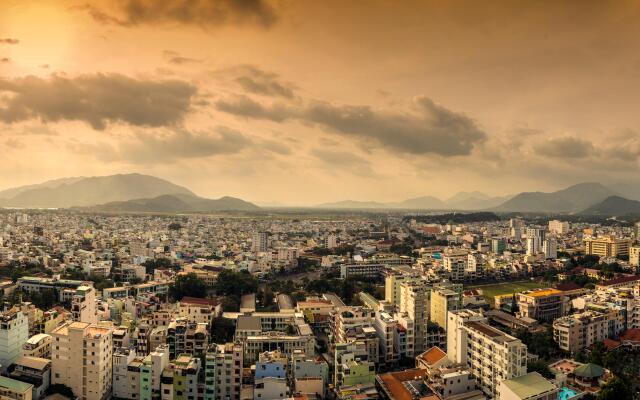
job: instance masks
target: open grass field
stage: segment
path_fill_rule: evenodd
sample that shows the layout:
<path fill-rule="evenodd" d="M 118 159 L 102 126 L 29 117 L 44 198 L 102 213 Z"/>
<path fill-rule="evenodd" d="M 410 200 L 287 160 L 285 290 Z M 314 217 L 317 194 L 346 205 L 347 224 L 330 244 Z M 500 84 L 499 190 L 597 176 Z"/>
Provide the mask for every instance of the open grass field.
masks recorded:
<path fill-rule="evenodd" d="M 494 302 L 494 296 L 525 291 L 531 289 L 546 287 L 549 285 L 534 281 L 520 281 L 518 282 L 508 282 L 492 284 L 482 285 L 465 286 L 465 290 L 470 289 L 482 289 L 484 298 L 493 306 Z"/>

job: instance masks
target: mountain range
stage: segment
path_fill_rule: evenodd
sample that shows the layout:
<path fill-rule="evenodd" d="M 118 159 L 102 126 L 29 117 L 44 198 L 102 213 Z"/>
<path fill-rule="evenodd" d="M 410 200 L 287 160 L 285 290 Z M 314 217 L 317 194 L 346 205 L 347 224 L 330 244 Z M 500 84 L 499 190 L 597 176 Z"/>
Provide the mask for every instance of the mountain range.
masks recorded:
<path fill-rule="evenodd" d="M 423 196 L 409 199 L 399 202 L 387 202 L 387 203 L 371 201 L 356 201 L 350 200 L 321 204 L 316 207 L 330 209 L 389 209 L 442 210 L 479 210 L 492 208 L 501 204 L 510 198 L 510 196 L 503 196 L 493 197 L 480 192 L 460 192 L 455 195 L 445 200 L 432 196 Z"/>
<path fill-rule="evenodd" d="M 204 212 L 234 210 L 250 211 L 260 209 L 256 205 L 237 198 L 225 197 L 218 199 L 208 199 L 199 197 L 187 188 L 153 176 L 138 174 L 119 174 L 109 176 L 62 178 L 33 185 L 23 186 L 0 191 L 0 207 L 31 208 L 87 208 L 98 211 L 143 212 Z"/>
<path fill-rule="evenodd" d="M 321 204 L 319 208 L 350 209 L 404 209 L 427 210 L 451 210 L 472 211 L 485 210 L 497 212 L 561 213 L 572 214 L 617 216 L 630 215 L 640 215 L 640 188 L 632 185 L 618 184 L 607 186 L 597 183 L 588 182 L 573 185 L 564 189 L 552 192 L 523 192 L 513 196 L 495 197 L 479 192 L 461 192 L 443 201 L 435 197 L 427 196 L 409 199 L 401 202 L 387 203 L 363 201 L 345 201 Z"/>

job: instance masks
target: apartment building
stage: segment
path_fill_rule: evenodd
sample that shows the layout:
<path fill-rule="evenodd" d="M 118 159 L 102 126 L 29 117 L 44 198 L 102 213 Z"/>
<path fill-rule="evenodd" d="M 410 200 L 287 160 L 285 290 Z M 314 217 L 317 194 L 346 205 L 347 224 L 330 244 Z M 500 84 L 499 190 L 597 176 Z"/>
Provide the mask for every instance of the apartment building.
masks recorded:
<path fill-rule="evenodd" d="M 293 388 L 296 393 L 309 396 L 319 396 L 324 399 L 326 395 L 326 388 L 329 381 L 328 373 L 329 369 L 327 362 L 320 357 L 317 358 L 309 356 L 301 352 L 295 352 L 290 356 L 291 374 L 291 379 L 293 383 Z"/>
<path fill-rule="evenodd" d="M 98 400 L 110 398 L 112 385 L 112 364 L 113 360 L 112 337 L 112 328 L 110 324 L 92 324 L 76 321 L 63 324 L 50 333 L 53 338 L 52 351 L 52 384 L 63 384 L 71 388 L 76 396 L 82 400 Z"/>
<path fill-rule="evenodd" d="M 369 354 L 366 343 L 359 341 L 355 341 L 350 343 L 337 343 L 335 347 L 334 356 L 334 385 L 339 390 L 342 386 L 361 385 L 372 385 L 375 381 L 375 362 L 369 359 Z"/>
<path fill-rule="evenodd" d="M 306 335 L 289 335 L 283 332 L 267 332 L 260 335 L 253 336 L 249 336 L 245 339 L 243 344 L 244 354 L 244 364 L 251 365 L 258 359 L 258 355 L 265 351 L 281 350 L 285 355 L 291 355 L 294 351 L 299 350 L 307 354 L 312 354 L 315 350 L 315 339 L 312 334 Z"/>
<path fill-rule="evenodd" d="M 48 334 L 38 334 L 31 337 L 22 345 L 22 356 L 28 357 L 51 358 L 51 347 L 53 338 Z"/>
<path fill-rule="evenodd" d="M 615 337 L 625 329 L 625 314 L 620 307 L 613 306 L 607 307 L 592 305 L 589 310 L 581 313 L 571 315 L 556 319 L 553 323 L 554 339 L 558 344 L 561 349 L 575 354 L 579 351 L 605 339 Z"/>
<path fill-rule="evenodd" d="M 445 288 L 440 288 L 438 289 L 434 289 L 431 294 L 430 309 L 430 320 L 434 322 L 446 331 L 447 327 L 447 317 L 449 311 L 458 310 L 460 303 L 460 295 L 458 292 Z"/>
<path fill-rule="evenodd" d="M 424 281 L 419 282 L 405 282 L 401 284 L 401 294 L 400 313 L 405 313 L 413 322 L 414 329 L 413 334 L 413 353 L 418 354 L 424 352 L 426 345 L 426 332 L 429 319 L 431 287 Z"/>
<path fill-rule="evenodd" d="M 376 316 L 374 325 L 379 341 L 379 363 L 387 365 L 392 365 L 398 362 L 400 357 L 400 353 L 397 340 L 398 330 L 398 321 L 389 314 L 385 312 L 379 312 Z"/>
<path fill-rule="evenodd" d="M 180 355 L 165 368 L 161 376 L 161 400 L 185 400 L 196 399 L 198 395 L 199 380 L 198 379 L 201 368 L 201 360 L 196 357 L 192 357 L 186 354 Z"/>
<path fill-rule="evenodd" d="M 588 238 L 584 239 L 585 250 L 586 254 L 593 255 L 597 255 L 601 257 L 616 257 L 624 255 L 629 255 L 629 251 L 631 244 L 631 240 L 624 238 L 617 238 L 613 236 L 604 236 L 606 237 L 592 238 Z"/>
<path fill-rule="evenodd" d="M 218 301 L 211 299 L 206 299 L 190 297 L 183 297 L 177 304 L 177 315 L 188 319 L 193 322 L 200 323 L 204 323 L 211 327 L 213 319 L 219 316 L 222 311 L 220 303 Z"/>
<path fill-rule="evenodd" d="M 338 343 L 339 342 L 343 343 L 347 341 L 347 332 L 358 327 L 362 328 L 373 327 L 375 322 L 375 312 L 371 309 L 363 307 L 349 306 L 338 307 L 332 315 L 332 333 L 334 338 L 334 342 Z"/>
<path fill-rule="evenodd" d="M 640 266 L 640 245 L 634 245 L 629 248 L 629 264 L 633 267 L 639 268 Z"/>
<path fill-rule="evenodd" d="M 72 317 L 74 321 L 84 322 L 85 323 L 94 324 L 98 322 L 98 317 L 96 313 L 96 294 L 93 286 L 82 285 L 76 288 L 71 301 L 71 307 Z"/>
<path fill-rule="evenodd" d="M 564 303 L 563 293 L 556 289 L 549 288 L 545 289 L 535 289 L 523 292 L 517 294 L 517 302 L 519 309 L 518 313 L 520 317 L 526 317 L 535 319 L 541 321 L 551 321 L 563 315 Z"/>
<path fill-rule="evenodd" d="M 185 318 L 178 318 L 170 323 L 167 329 L 167 335 L 166 339 L 168 344 L 171 358 L 173 359 L 182 354 L 197 355 L 205 353 L 207 348 L 209 334 L 208 325 L 205 323 L 198 323 L 190 321 Z"/>
<path fill-rule="evenodd" d="M 211 345 L 206 353 L 205 374 L 205 386 L 206 384 L 205 397 L 206 400 L 224 399 L 239 400 L 242 383 L 243 353 L 243 348 L 241 343 L 227 343 L 225 344 Z"/>
<path fill-rule="evenodd" d="M 133 349 L 125 348 L 115 348 L 113 352 L 112 393 L 113 397 L 124 399 L 134 399 L 138 397 L 139 390 L 135 390 L 137 386 L 136 384 L 131 384 L 130 380 L 135 382 L 139 381 L 139 370 L 137 378 L 129 368 L 129 364 L 135 359 L 136 355 L 135 351 Z"/>
<path fill-rule="evenodd" d="M 401 295 L 401 285 L 405 282 L 418 282 L 423 280 L 422 276 L 416 272 L 401 271 L 396 269 L 387 269 L 384 274 L 385 276 L 385 301 L 392 304 L 396 307 L 400 307 Z"/>
<path fill-rule="evenodd" d="M 14 308 L 0 314 L 0 369 L 3 373 L 16 359 L 22 355 L 22 346 L 28 340 L 29 334 L 29 325 L 27 316 L 16 308 Z"/>
<path fill-rule="evenodd" d="M 569 222 L 565 221 L 556 220 L 552 220 L 548 222 L 548 230 L 552 233 L 558 235 L 563 235 L 567 234 L 570 228 L 570 226 Z"/>
<path fill-rule="evenodd" d="M 168 346 L 164 345 L 157 347 L 143 359 L 140 367 L 140 400 L 146 400 L 159 399 L 161 396 L 161 379 L 163 371 L 169 364 L 169 351 Z"/>
<path fill-rule="evenodd" d="M 448 313 L 448 328 L 447 355 L 451 362 L 466 365 L 474 377 L 479 388 L 490 398 L 499 398 L 499 385 L 504 380 L 527 374 L 527 347 L 518 339 L 490 326 L 482 315 L 476 312 L 468 310 L 460 310 Z"/>

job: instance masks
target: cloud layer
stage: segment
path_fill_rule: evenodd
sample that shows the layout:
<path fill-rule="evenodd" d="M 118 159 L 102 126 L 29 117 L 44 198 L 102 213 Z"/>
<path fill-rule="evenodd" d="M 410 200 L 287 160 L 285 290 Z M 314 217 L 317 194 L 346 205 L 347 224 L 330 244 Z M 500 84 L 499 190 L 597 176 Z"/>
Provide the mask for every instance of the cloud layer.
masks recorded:
<path fill-rule="evenodd" d="M 245 118 L 270 120 L 276 122 L 295 120 L 317 125 L 332 133 L 348 137 L 353 137 L 396 152 L 415 154 L 434 154 L 445 156 L 469 155 L 476 144 L 482 143 L 487 137 L 486 133 L 480 129 L 475 121 L 464 115 L 447 109 L 434 103 L 431 99 L 421 96 L 414 99 L 415 111 L 409 112 L 401 112 L 375 109 L 366 105 L 336 105 L 323 101 L 309 101 L 306 105 L 300 106 L 282 104 L 264 105 L 244 95 L 240 95 L 227 99 L 221 99 L 215 103 L 218 110 Z"/>
<path fill-rule="evenodd" d="M 114 2 L 119 15 L 114 15 L 88 4 L 83 7 L 97 22 L 125 26 L 132 26 L 146 24 L 168 24 L 197 25 L 205 28 L 230 24 L 252 24 L 267 28 L 273 25 L 278 19 L 275 9 L 266 0 L 172 0 L 168 1 L 162 0 L 118 0 Z"/>
<path fill-rule="evenodd" d="M 34 76 L 13 79 L 5 78 L 0 80 L 0 120 L 9 123 L 33 119 L 39 119 L 45 122 L 52 122 L 65 120 L 86 122 L 95 129 L 103 130 L 109 122 L 120 122 L 136 126 L 148 126 L 153 127 L 171 125 L 175 125 L 181 122 L 191 106 L 192 99 L 196 92 L 196 87 L 186 82 L 175 80 L 160 81 L 137 79 L 119 74 L 92 74 L 73 77 L 54 75 L 47 79 Z"/>

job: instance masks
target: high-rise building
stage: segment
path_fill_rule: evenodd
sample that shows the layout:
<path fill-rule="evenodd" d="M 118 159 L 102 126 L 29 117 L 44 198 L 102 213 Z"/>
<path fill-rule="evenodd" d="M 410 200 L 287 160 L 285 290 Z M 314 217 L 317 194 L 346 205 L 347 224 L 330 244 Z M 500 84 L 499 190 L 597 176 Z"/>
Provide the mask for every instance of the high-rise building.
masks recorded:
<path fill-rule="evenodd" d="M 328 249 L 332 249 L 337 247 L 337 238 L 335 234 L 329 234 L 325 239 L 325 247 Z"/>
<path fill-rule="evenodd" d="M 136 385 L 132 385 L 131 382 L 133 375 L 129 369 L 129 364 L 135 359 L 136 355 L 135 351 L 130 348 L 115 348 L 113 354 L 113 366 L 112 379 L 112 394 L 113 398 L 130 399 L 138 398 L 138 391 Z"/>
<path fill-rule="evenodd" d="M 162 345 L 158 347 L 144 358 L 140 367 L 141 382 L 140 389 L 140 400 L 149 400 L 161 398 L 161 378 L 163 370 L 167 367 L 170 361 L 169 358 L 169 350 L 167 345 Z"/>
<path fill-rule="evenodd" d="M 98 322 L 98 319 L 96 311 L 96 299 L 95 290 L 92 286 L 82 285 L 77 288 L 72 298 L 71 304 L 72 317 L 74 321 L 85 322 L 85 323 L 94 324 Z"/>
<path fill-rule="evenodd" d="M 542 249 L 546 259 L 556 259 L 557 257 L 557 242 L 555 238 L 553 237 L 547 237 L 544 241 L 542 247 Z"/>
<path fill-rule="evenodd" d="M 527 373 L 527 347 L 518 339 L 490 326 L 480 314 L 464 310 L 449 312 L 447 354 L 453 362 L 467 365 L 475 379 L 479 388 L 490 398 L 500 398 L 499 388 L 501 381 L 521 376 Z"/>
<path fill-rule="evenodd" d="M 506 240 L 503 238 L 492 238 L 491 241 L 491 252 L 497 254 L 502 254 L 506 249 Z"/>
<path fill-rule="evenodd" d="M 266 252 L 268 247 L 268 233 L 266 232 L 258 232 L 254 234 L 252 244 L 252 251 L 255 252 Z"/>
<path fill-rule="evenodd" d="M 401 295 L 401 285 L 405 282 L 418 282 L 424 279 L 417 273 L 405 273 L 392 269 L 385 271 L 385 300 L 396 307 L 400 307 Z"/>
<path fill-rule="evenodd" d="M 447 317 L 449 311 L 458 310 L 460 303 L 460 294 L 448 288 L 434 289 L 431 294 L 430 311 L 430 319 L 446 331 L 447 329 Z"/>
<path fill-rule="evenodd" d="M 206 387 L 205 398 L 207 400 L 222 399 L 239 400 L 242 383 L 243 351 L 242 345 L 238 343 L 227 343 L 225 344 L 211 345 L 207 351 L 206 355 L 205 374 L 205 383 Z"/>
<path fill-rule="evenodd" d="M 569 222 L 556 220 L 552 220 L 548 222 L 548 226 L 549 232 L 555 234 L 559 235 L 563 235 L 567 234 L 570 228 Z"/>
<path fill-rule="evenodd" d="M 425 351 L 426 341 L 427 327 L 429 319 L 430 307 L 430 298 L 431 288 L 426 281 L 419 281 L 415 282 L 404 282 L 401 286 L 401 292 L 400 313 L 406 313 L 410 319 L 414 321 L 414 342 L 412 345 L 414 354 L 419 354 Z"/>
<path fill-rule="evenodd" d="M 629 248 L 629 264 L 634 267 L 640 267 L 640 245 L 634 245 Z"/>
<path fill-rule="evenodd" d="M 0 315 L 0 370 L 4 372 L 22 354 L 22 347 L 29 338 L 29 328 L 28 317 L 22 312 L 15 308 L 5 312 Z"/>
<path fill-rule="evenodd" d="M 545 239 L 545 233 L 544 229 L 538 228 L 526 228 L 527 244 L 527 255 L 536 255 L 541 252 L 542 246 Z"/>
<path fill-rule="evenodd" d="M 51 384 L 62 384 L 71 388 L 75 396 L 81 400 L 103 400 L 111 397 L 113 352 L 112 345 L 112 325 L 104 323 L 96 324 L 75 321 L 66 323 L 56 328 L 50 335 L 54 338 L 52 350 Z"/>
<path fill-rule="evenodd" d="M 509 232 L 511 237 L 519 240 L 522 236 L 524 233 L 524 221 L 520 218 L 511 218 L 509 224 Z"/>

